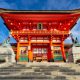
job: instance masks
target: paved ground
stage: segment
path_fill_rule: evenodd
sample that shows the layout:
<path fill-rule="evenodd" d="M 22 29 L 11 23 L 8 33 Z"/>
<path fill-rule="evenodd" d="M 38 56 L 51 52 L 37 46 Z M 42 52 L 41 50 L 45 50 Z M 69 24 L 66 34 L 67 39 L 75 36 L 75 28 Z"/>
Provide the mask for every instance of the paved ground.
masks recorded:
<path fill-rule="evenodd" d="M 6 65 L 8 64 L 4 65 L 4 67 L 1 66 L 0 71 L 0 80 L 80 80 L 80 66 L 79 64 L 67 63 L 59 63 L 61 62 L 57 63 L 59 62 L 55 63 L 41 62 L 40 63 L 32 62 L 34 63 L 30 63 L 22 64 L 24 65 L 17 63 L 19 64 L 12 64 L 12 65 L 10 64 Z"/>

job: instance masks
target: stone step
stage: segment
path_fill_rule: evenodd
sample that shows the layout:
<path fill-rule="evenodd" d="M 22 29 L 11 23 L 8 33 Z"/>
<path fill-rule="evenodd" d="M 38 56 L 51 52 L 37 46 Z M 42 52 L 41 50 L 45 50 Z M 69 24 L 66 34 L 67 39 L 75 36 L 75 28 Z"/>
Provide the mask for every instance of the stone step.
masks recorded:
<path fill-rule="evenodd" d="M 75 77 L 76 76 L 80 76 L 80 72 L 76 72 L 76 69 L 69 67 L 68 68 L 65 64 L 64 66 L 60 65 L 62 66 L 50 65 L 45 66 L 47 65 L 39 65 L 41 64 L 37 65 L 36 64 L 34 65 L 25 65 L 27 66 L 23 65 L 17 64 L 19 65 L 13 64 L 15 65 L 12 65 L 8 67 L 6 67 L 0 68 L 0 80 L 68 80 L 66 79 L 70 77 L 67 76 L 74 76 Z M 52 74 L 52 70 L 53 72 L 55 74 Z M 58 73 L 59 71 L 59 75 Z M 61 76 L 62 74 L 63 76 Z M 64 76 L 65 74 L 66 76 Z"/>
<path fill-rule="evenodd" d="M 0 72 L 0 76 L 3 75 L 8 75 L 12 73 L 7 72 Z"/>
<path fill-rule="evenodd" d="M 51 72 L 42 72 L 46 75 L 51 75 Z"/>
<path fill-rule="evenodd" d="M 58 76 L 54 77 L 54 79 L 52 80 L 67 80 L 65 76 Z"/>
<path fill-rule="evenodd" d="M 40 72 L 25 72 L 20 75 L 32 75 L 37 76 L 38 75 L 42 75 L 42 73 Z"/>
<path fill-rule="evenodd" d="M 80 72 L 63 72 L 63 74 L 70 75 L 75 75 L 80 76 Z"/>
<path fill-rule="evenodd" d="M 32 65 L 29 67 L 46 67 L 48 66 L 42 65 Z"/>
<path fill-rule="evenodd" d="M 24 76 L 10 76 L 4 77 L 0 77 L 1 80 L 6 79 L 23 79 L 21 80 L 26 79 L 46 79 L 44 80 L 48 79 L 48 80 L 52 78 L 44 75 L 43 76 L 41 75 L 37 76 L 39 75 L 35 76 L 30 75 L 26 75 Z"/>
<path fill-rule="evenodd" d="M 13 74 L 21 71 L 2 71 L 4 72 L 0 72 L 0 75 L 4 75 Z"/>
<path fill-rule="evenodd" d="M 0 68 L 0 70 L 3 69 L 33 69 L 30 67 L 24 67 L 22 68 L 18 67 L 20 68 L 16 67 L 18 68 L 14 67 L 10 67 L 12 68 Z"/>
<path fill-rule="evenodd" d="M 55 71 L 59 69 L 57 69 L 39 69 L 42 71 Z"/>
<path fill-rule="evenodd" d="M 0 72 L 6 72 L 11 71 L 9 72 L 14 71 L 22 71 L 18 69 L 3 69 L 5 70 L 0 70 Z"/>
<path fill-rule="evenodd" d="M 12 79 L 8 78 L 10 79 L 0 79 L 1 80 L 46 80 L 44 79 L 26 79 L 28 78 L 24 79 Z M 52 79 L 45 79 L 48 80 L 54 80 Z"/>
<path fill-rule="evenodd" d="M 34 69 L 35 72 L 49 72 L 56 71 L 56 69 Z"/>
<path fill-rule="evenodd" d="M 73 72 L 74 73 L 76 71 L 72 69 L 62 68 L 58 71 L 63 72 Z"/>

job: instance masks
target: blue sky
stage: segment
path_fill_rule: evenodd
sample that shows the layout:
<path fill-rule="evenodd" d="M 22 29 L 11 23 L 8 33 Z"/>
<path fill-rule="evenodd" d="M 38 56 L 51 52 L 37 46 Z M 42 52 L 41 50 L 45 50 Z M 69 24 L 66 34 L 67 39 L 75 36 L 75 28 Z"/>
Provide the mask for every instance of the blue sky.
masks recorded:
<path fill-rule="evenodd" d="M 19 10 L 64 10 L 79 9 L 80 7 L 80 0 L 0 0 L 0 8 L 12 9 Z M 2 42 L 8 37 L 9 33 L 8 29 L 6 27 L 3 23 L 3 21 L 0 17 L 0 44 Z M 71 31 L 75 37 L 76 36 L 77 36 L 79 41 L 80 41 L 80 20 L 78 20 L 77 23 Z M 65 42 L 66 43 L 71 43 L 71 41 L 70 37 L 66 39 Z M 12 42 L 16 42 L 12 37 L 10 41 L 12 44 Z"/>

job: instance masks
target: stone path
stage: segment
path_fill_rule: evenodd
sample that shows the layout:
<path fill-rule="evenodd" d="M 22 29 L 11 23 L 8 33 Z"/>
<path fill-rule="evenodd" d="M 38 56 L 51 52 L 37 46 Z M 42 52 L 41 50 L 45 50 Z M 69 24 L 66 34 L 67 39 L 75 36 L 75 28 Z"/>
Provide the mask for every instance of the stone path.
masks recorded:
<path fill-rule="evenodd" d="M 0 80 L 80 80 L 80 65 L 79 64 L 67 63 L 53 63 L 43 62 L 41 63 L 35 62 L 31 63 L 28 63 L 24 65 L 25 64 L 21 65 L 23 64 L 13 64 L 9 66 L 6 67 L 6 64 L 4 67 L 0 68 Z"/>

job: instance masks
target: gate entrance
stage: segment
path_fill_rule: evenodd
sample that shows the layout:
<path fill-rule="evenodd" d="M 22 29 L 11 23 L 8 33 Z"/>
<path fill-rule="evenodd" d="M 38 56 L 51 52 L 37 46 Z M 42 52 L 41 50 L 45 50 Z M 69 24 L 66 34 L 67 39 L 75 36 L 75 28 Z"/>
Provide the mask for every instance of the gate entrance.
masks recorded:
<path fill-rule="evenodd" d="M 48 61 L 48 57 L 49 49 L 48 44 L 32 44 L 32 49 L 33 57 L 33 61 L 39 62 L 44 61 Z"/>

